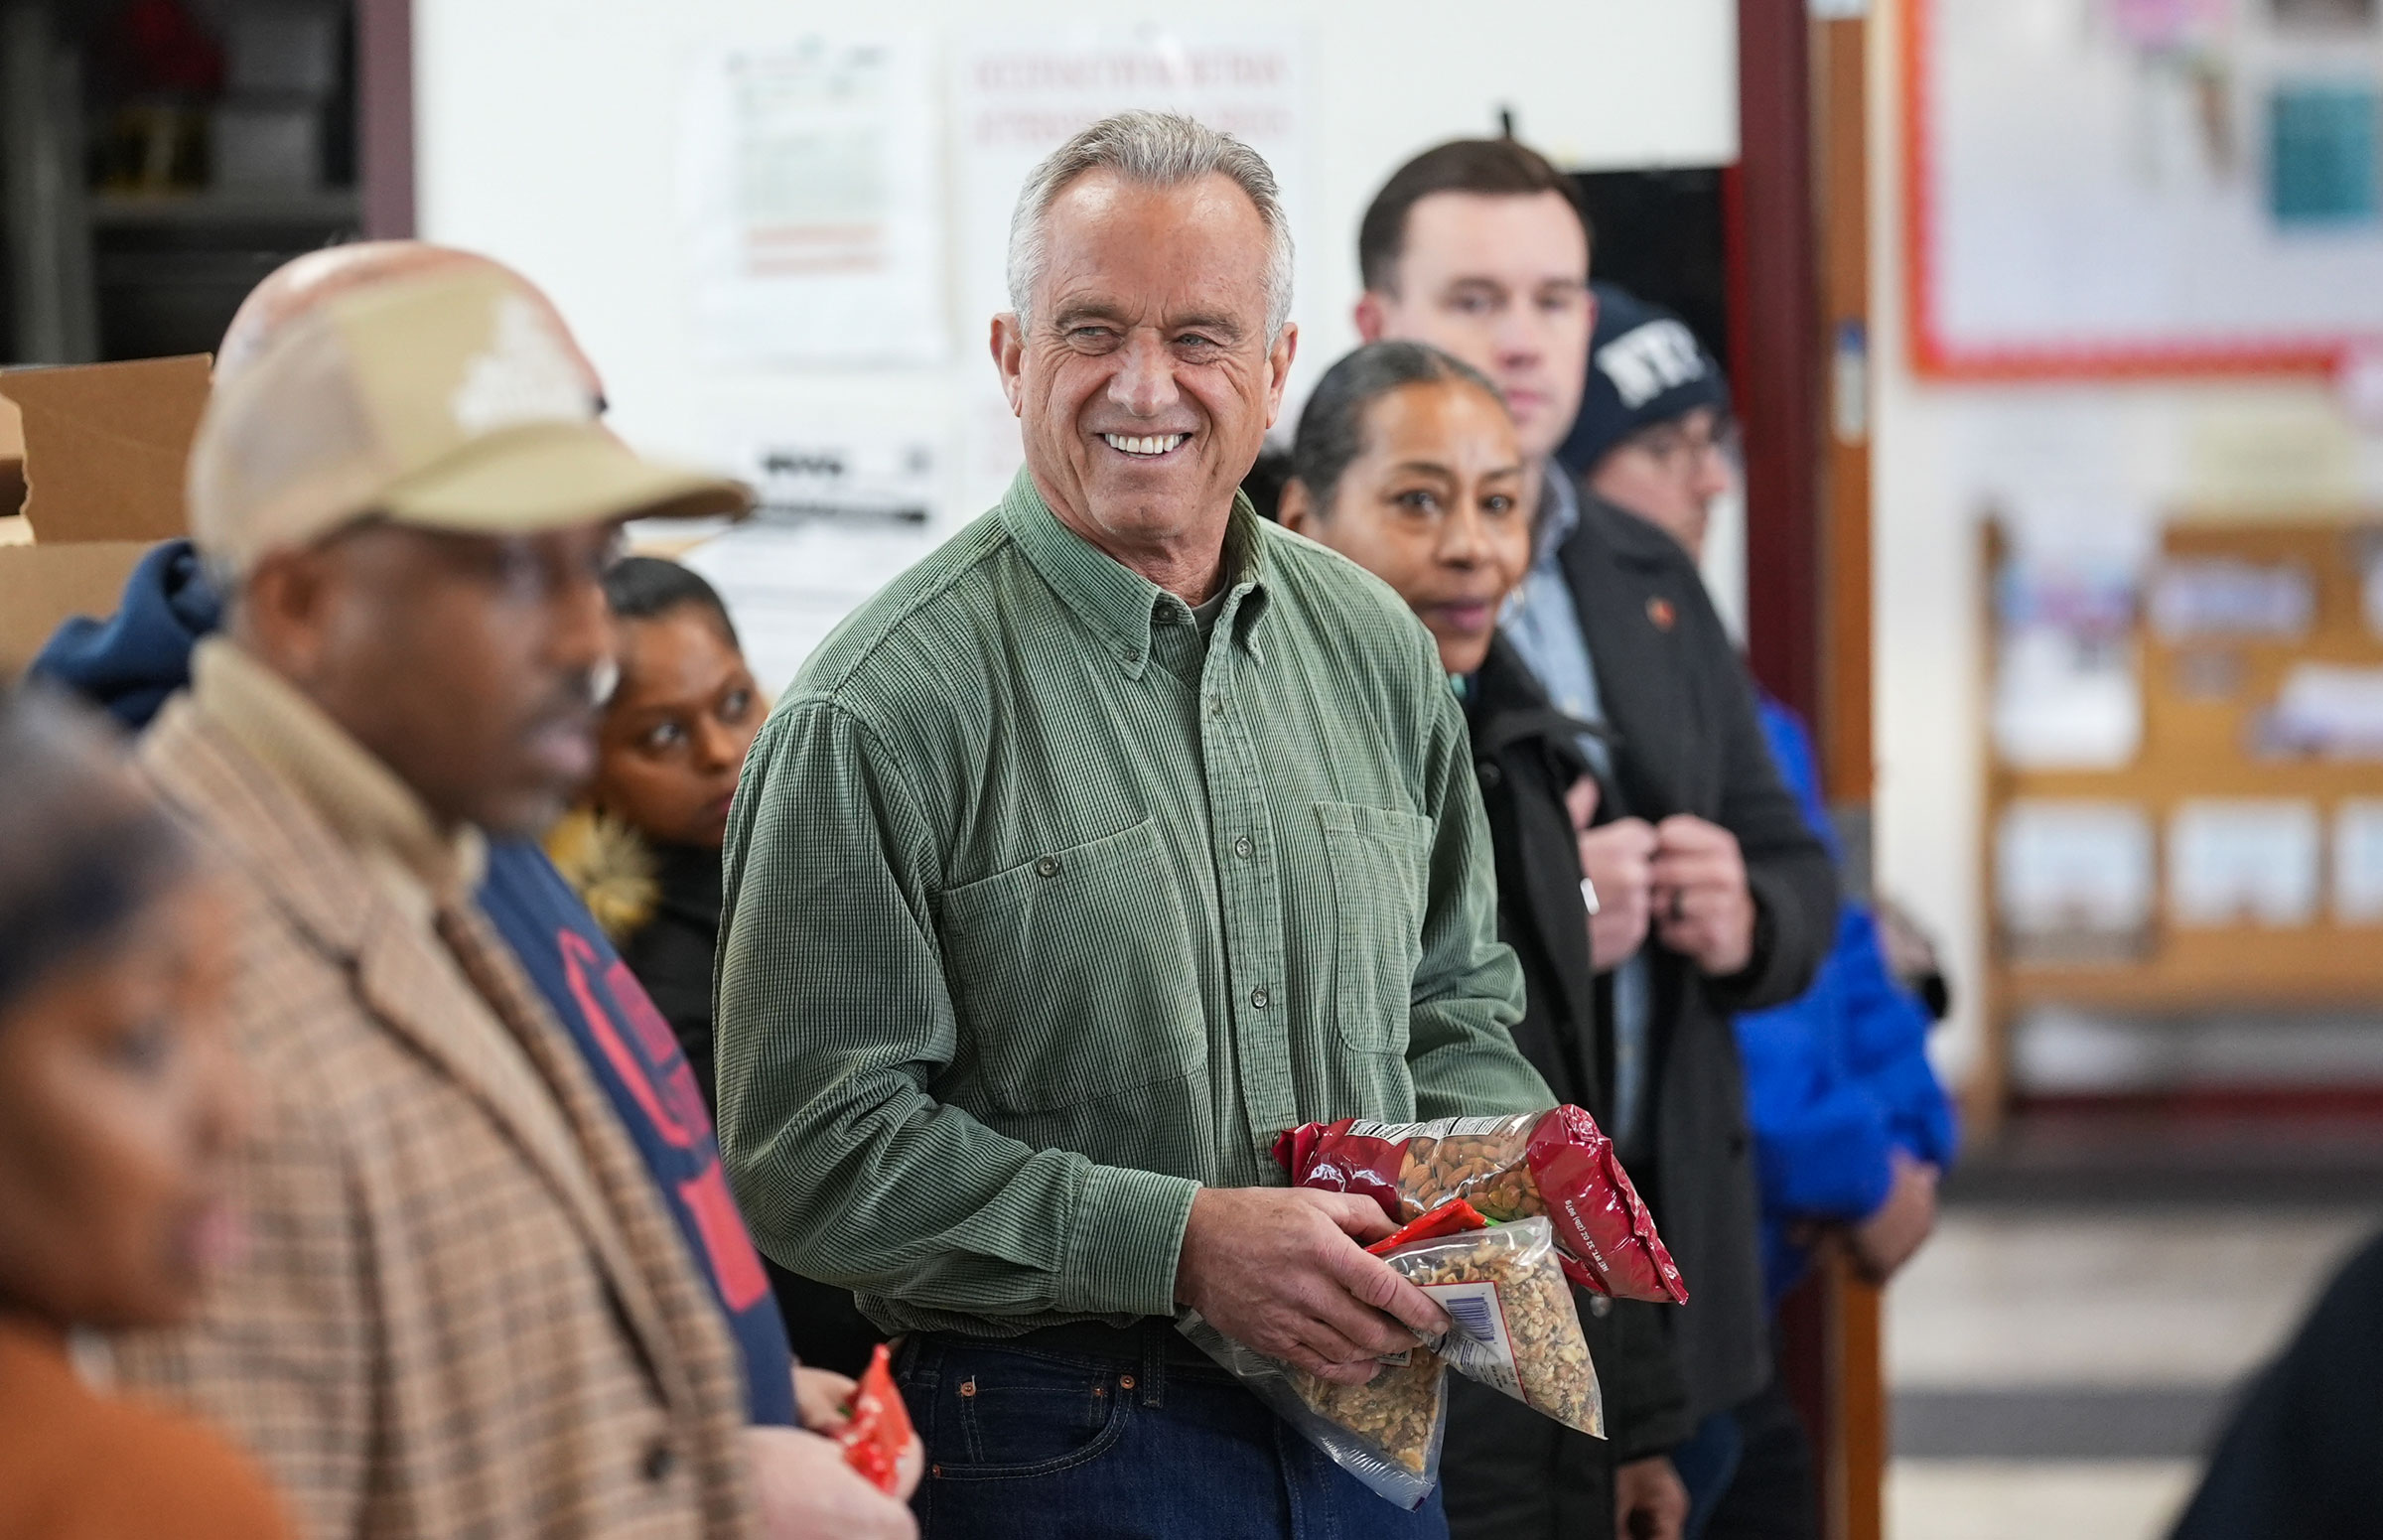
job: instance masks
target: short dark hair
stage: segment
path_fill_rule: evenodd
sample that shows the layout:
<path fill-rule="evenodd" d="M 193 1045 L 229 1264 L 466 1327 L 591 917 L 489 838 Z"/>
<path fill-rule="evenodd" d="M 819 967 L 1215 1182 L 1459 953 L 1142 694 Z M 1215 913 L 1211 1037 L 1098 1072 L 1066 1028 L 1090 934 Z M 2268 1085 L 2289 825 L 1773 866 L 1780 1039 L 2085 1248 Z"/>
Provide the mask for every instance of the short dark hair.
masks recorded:
<path fill-rule="evenodd" d="M 192 847 L 171 819 L 120 770 L 122 748 L 109 723 L 71 699 L 39 684 L 0 688 L 0 1015 L 56 969 L 115 942 L 148 906 L 193 871 Z"/>
<path fill-rule="evenodd" d="M 1392 294 L 1412 207 L 1430 195 L 1449 192 L 1496 196 L 1530 196 L 1551 192 L 1558 194 L 1580 218 L 1585 236 L 1594 247 L 1594 229 L 1576 184 L 1543 156 L 1514 139 L 1500 138 L 1450 141 L 1425 151 L 1402 166 L 1387 181 L 1365 211 L 1358 234 L 1358 258 L 1364 288 Z"/>
<path fill-rule="evenodd" d="M 1317 384 L 1303 410 L 1292 448 L 1292 475 L 1305 489 L 1323 517 L 1347 467 L 1365 451 L 1365 413 L 1375 401 L 1394 390 L 1413 384 L 1455 382 L 1474 385 L 1503 406 L 1503 397 L 1492 382 L 1473 367 L 1429 345 L 1406 341 L 1381 341 L 1361 347 L 1336 361 Z"/>
<path fill-rule="evenodd" d="M 703 607 L 715 618 L 732 647 L 741 647 L 736 630 L 720 595 L 704 578 L 683 564 L 659 558 L 632 555 L 621 558 L 606 571 L 603 584 L 611 612 L 619 619 L 656 619 L 690 604 Z"/>

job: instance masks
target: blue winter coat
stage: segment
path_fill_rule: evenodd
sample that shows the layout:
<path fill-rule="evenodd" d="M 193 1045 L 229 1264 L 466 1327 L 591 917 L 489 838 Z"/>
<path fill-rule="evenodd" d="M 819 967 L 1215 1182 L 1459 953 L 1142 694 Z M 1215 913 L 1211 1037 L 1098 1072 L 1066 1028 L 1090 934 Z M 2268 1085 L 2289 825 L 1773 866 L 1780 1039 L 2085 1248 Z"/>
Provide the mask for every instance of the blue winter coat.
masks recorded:
<path fill-rule="evenodd" d="M 1808 992 L 1785 1005 L 1736 1018 L 1760 1187 L 1765 1278 L 1772 1305 L 1800 1278 L 1809 1260 L 1787 1237 L 1798 1220 L 1860 1221 L 1875 1212 L 1890 1193 L 1892 1148 L 1943 1167 L 1957 1143 L 1953 1110 L 1924 1053 L 1929 1019 L 1917 1000 L 1890 974 L 1871 911 L 1850 900 L 1841 908 L 1836 943 Z M 1807 733 L 1791 709 L 1765 696 L 1757 704 L 1775 766 L 1815 831 L 1841 861 L 1819 791 L 1817 769 Z"/>

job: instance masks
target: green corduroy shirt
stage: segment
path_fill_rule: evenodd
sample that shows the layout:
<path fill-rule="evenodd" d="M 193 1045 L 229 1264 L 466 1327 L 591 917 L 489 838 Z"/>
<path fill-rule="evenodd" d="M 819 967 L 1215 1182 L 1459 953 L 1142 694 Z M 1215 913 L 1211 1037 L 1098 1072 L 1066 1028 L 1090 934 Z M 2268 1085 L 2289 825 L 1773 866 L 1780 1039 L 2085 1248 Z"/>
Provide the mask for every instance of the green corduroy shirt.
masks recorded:
<path fill-rule="evenodd" d="M 763 1248 L 796 1271 L 858 1290 L 864 1311 L 886 1328 L 1009 1334 L 1066 1320 L 1171 1315 L 1181 1237 L 1197 1187 L 1281 1185 L 1268 1149 L 1277 1131 L 1309 1120 L 1510 1112 L 1552 1105 L 1552 1093 L 1510 1043 L 1523 989 L 1516 959 L 1496 937 L 1492 858 L 1462 717 L 1427 632 L 1390 589 L 1343 558 L 1261 520 L 1237 497 L 1225 543 L 1226 601 L 1206 635 L 1184 603 L 1062 527 L 1023 472 L 1002 503 L 860 608 L 808 659 L 752 749 L 729 825 L 717 1011 L 721 1140 L 738 1200 Z"/>

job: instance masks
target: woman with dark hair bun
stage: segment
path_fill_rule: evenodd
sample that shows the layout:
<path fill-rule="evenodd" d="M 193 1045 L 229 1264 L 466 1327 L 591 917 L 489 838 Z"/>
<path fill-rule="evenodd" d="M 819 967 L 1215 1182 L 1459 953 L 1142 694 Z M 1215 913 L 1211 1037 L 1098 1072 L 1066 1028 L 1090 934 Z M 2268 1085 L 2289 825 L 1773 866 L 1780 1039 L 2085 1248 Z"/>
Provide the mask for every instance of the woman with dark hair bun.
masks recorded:
<path fill-rule="evenodd" d="M 1516 430 L 1496 387 L 1472 368 L 1421 343 L 1387 342 L 1365 346 L 1334 363 L 1315 388 L 1299 422 L 1279 516 L 1285 525 L 1354 560 L 1394 587 L 1433 634 L 1453 687 L 1464 700 L 1491 835 L 1499 893 L 1499 931 L 1523 964 L 1527 1003 L 1513 1040 L 1558 1095 L 1608 1121 L 1612 1044 L 1602 1024 L 1579 840 L 1601 795 L 1579 740 L 1587 727 L 1559 713 L 1497 630 L 1501 610 L 1531 565 L 1533 532 Z M 1603 1386 L 1611 1443 L 1590 1439 L 1470 1380 L 1454 1380 L 1443 1474 L 1447 1513 L 1455 1540 L 1575 1540 L 1616 1533 L 1615 1464 L 1654 1458 L 1685 1434 L 1684 1398 L 1656 1307 L 1575 1295 Z"/>
<path fill-rule="evenodd" d="M 262 1476 L 234 1449 L 192 1421 L 93 1392 L 77 1375 L 69 1347 L 74 1331 L 171 1327 L 193 1313 L 210 1274 L 236 1248 L 238 1227 L 226 1193 L 227 1158 L 242 1130 L 237 1079 L 221 1009 L 229 936 L 182 838 L 125 771 L 102 728 L 60 700 L 30 691 L 0 692 L 0 1535 L 71 1540 L 168 1535 L 196 1540 L 274 1540 L 292 1533 Z"/>
<path fill-rule="evenodd" d="M 615 623 L 620 676 L 600 726 L 598 770 L 583 803 L 547 839 L 548 852 L 606 931 L 677 1036 L 708 1105 L 715 1099 L 711 989 L 722 897 L 721 853 L 730 803 L 744 760 L 768 712 L 721 598 L 701 576 L 676 562 L 632 555 L 613 565 L 604 583 Z"/>

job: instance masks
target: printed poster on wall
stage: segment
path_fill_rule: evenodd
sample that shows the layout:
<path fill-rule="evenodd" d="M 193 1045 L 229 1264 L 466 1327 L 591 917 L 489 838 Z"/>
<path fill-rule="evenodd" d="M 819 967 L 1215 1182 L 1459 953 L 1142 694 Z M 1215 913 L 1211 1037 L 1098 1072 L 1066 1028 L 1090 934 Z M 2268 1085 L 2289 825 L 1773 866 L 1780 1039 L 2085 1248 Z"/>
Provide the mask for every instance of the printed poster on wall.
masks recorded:
<path fill-rule="evenodd" d="M 1309 207 L 1306 138 L 1304 34 L 1292 27 L 1012 28 L 963 37 L 954 51 L 952 91 L 962 334 L 967 349 L 981 352 L 992 316 L 1007 310 L 1006 255 L 1010 221 L 1019 191 L 1034 167 L 1079 129 L 1114 112 L 1136 108 L 1184 112 L 1248 143 L 1271 164 L 1293 216 Z M 964 506 L 987 506 L 1004 490 L 1022 458 L 1016 425 L 989 367 L 971 392 L 962 487 Z"/>
<path fill-rule="evenodd" d="M 947 355 L 932 50 L 921 33 L 857 36 L 815 33 L 778 44 L 728 47 L 707 52 L 692 65 L 684 102 L 679 185 L 683 238 L 697 350 L 706 361 L 731 363 L 899 365 L 938 363 Z"/>

